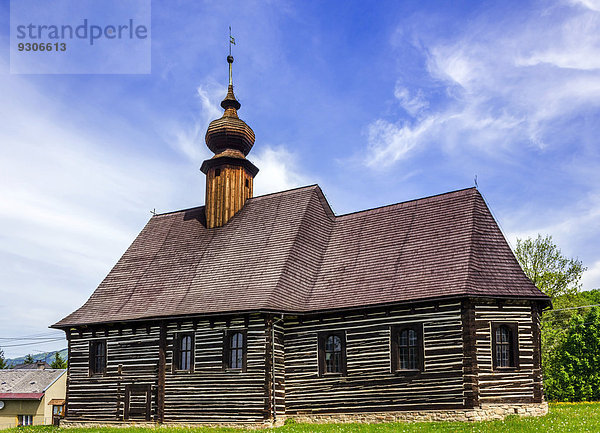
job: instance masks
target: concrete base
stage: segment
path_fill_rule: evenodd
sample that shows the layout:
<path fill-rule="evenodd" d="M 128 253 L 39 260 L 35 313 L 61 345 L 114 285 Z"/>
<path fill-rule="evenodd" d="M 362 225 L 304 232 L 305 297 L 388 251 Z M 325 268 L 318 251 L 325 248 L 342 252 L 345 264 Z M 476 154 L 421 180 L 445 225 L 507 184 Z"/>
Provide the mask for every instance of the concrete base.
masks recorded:
<path fill-rule="evenodd" d="M 500 420 L 509 415 L 530 416 L 542 416 L 548 414 L 548 404 L 544 402 L 532 404 L 485 404 L 478 408 L 468 409 L 417 411 L 387 412 L 372 412 L 348 414 L 312 414 L 293 416 L 288 417 L 300 423 L 372 423 L 395 422 L 420 422 L 443 421 L 477 421 Z"/>
<path fill-rule="evenodd" d="M 299 423 L 368 423 L 452 421 L 469 422 L 495 420 L 501 420 L 510 415 L 527 416 L 542 416 L 548 414 L 548 404 L 544 402 L 532 404 L 484 404 L 480 407 L 471 409 L 407 411 L 397 412 L 372 412 L 345 414 L 307 414 L 292 416 L 279 416 L 276 423 L 268 421 L 260 423 L 169 423 L 159 424 L 152 422 L 139 422 L 111 421 L 94 422 L 90 421 L 78 421 L 65 419 L 61 420 L 60 427 L 143 427 L 176 426 L 186 427 L 203 426 L 250 428 L 265 428 L 283 425 L 285 419 L 290 418 Z"/>

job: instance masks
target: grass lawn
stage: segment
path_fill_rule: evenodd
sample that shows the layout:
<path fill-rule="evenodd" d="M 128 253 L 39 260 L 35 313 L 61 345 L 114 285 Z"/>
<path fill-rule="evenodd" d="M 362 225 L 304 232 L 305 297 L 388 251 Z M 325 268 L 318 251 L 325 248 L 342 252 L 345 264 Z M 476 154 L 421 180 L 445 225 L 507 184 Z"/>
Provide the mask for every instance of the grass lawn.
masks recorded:
<path fill-rule="evenodd" d="M 520 418 L 516 416 L 512 416 L 503 421 L 494 421 L 471 423 L 446 422 L 424 423 L 352 424 L 292 424 L 273 429 L 258 430 L 262 432 L 291 433 L 344 433 L 348 432 L 367 433 L 427 433 L 431 432 L 452 433 L 504 433 L 509 432 L 530 433 L 596 433 L 600 432 L 600 403 L 589 403 L 563 404 L 550 404 L 550 414 L 540 418 Z M 162 427 L 157 429 L 157 433 L 235 433 L 249 430 L 226 428 L 174 428 Z M 69 433 L 143 433 L 155 429 L 133 428 L 79 428 L 64 430 Z M 4 430 L 3 433 L 56 433 L 59 429 L 49 426 L 33 426 Z"/>

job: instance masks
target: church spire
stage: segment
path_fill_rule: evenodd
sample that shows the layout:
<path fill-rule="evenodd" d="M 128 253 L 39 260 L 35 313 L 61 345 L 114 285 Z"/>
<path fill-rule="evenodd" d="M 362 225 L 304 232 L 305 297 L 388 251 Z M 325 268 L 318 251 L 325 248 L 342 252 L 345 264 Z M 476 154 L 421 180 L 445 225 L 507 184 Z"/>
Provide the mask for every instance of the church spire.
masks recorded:
<path fill-rule="evenodd" d="M 246 158 L 254 143 L 255 137 L 253 130 L 242 120 L 238 116 L 237 111 L 242 106 L 234 95 L 232 80 L 232 68 L 233 58 L 230 51 L 227 61 L 229 65 L 229 82 L 227 94 L 221 104 L 224 112 L 221 118 L 212 121 L 209 125 L 205 138 L 207 146 L 215 155 L 211 158 L 204 161 L 201 167 L 201 171 L 206 174 L 206 187 L 205 208 L 207 228 L 213 228 L 223 226 L 244 206 L 246 200 L 252 197 L 253 191 L 253 179 L 259 169 Z M 230 33 L 230 50 L 235 41 Z"/>

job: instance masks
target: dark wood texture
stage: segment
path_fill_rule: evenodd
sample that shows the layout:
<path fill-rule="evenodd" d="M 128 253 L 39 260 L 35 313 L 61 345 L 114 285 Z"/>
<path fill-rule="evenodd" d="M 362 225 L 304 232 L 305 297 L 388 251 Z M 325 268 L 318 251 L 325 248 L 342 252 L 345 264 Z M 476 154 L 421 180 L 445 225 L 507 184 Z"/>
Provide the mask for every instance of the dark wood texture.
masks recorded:
<path fill-rule="evenodd" d="M 350 412 L 398 410 L 409 410 L 426 406 L 430 409 L 454 408 L 463 407 L 463 369 L 461 302 L 440 303 L 437 309 L 434 304 L 411 307 L 398 307 L 371 313 L 366 310 L 337 315 L 306 318 L 301 321 L 296 318 L 286 319 L 285 336 L 285 396 L 286 414 Z M 425 359 L 424 370 L 417 375 L 391 372 L 390 344 L 391 327 L 403 325 L 423 325 L 424 351 Z M 319 376 L 317 349 L 319 332 L 345 330 L 346 341 L 347 376 Z"/>
<path fill-rule="evenodd" d="M 533 355 L 533 378 L 534 382 L 533 397 L 535 402 L 538 403 L 542 402 L 543 398 L 542 376 L 541 353 L 541 313 L 542 305 L 536 302 L 531 305 L 533 341 L 534 348 Z"/>
<path fill-rule="evenodd" d="M 531 303 L 526 301 L 508 301 L 501 303 L 491 300 L 487 302 L 478 301 L 475 308 L 476 344 L 479 388 L 479 399 L 481 403 L 507 402 L 534 402 L 534 353 L 537 349 L 534 343 L 534 325 L 532 319 L 532 312 Z M 492 325 L 496 322 L 514 323 L 518 334 L 519 350 L 518 357 L 518 368 L 502 370 L 495 370 L 493 365 L 492 348 Z"/>
<path fill-rule="evenodd" d="M 94 420 L 152 419 L 162 422 L 260 422 L 280 416 L 310 413 L 352 413 L 370 411 L 397 411 L 430 409 L 471 408 L 483 403 L 515 403 L 541 401 L 541 381 L 539 363 L 539 307 L 526 301 L 506 301 L 501 304 L 493 300 L 472 299 L 425 303 L 305 316 L 287 316 L 283 318 L 270 314 L 181 319 L 93 329 L 86 328 L 71 334 L 69 339 L 68 418 L 74 420 Z M 417 371 L 395 370 L 392 365 L 392 331 L 410 326 L 421 329 L 423 367 Z M 494 370 L 492 362 L 492 327 L 493 323 L 515 323 L 519 345 L 519 369 Z M 345 375 L 320 374 L 319 339 L 332 333 L 345 336 Z M 223 368 L 226 337 L 236 332 L 243 332 L 245 344 L 245 369 L 237 370 Z M 177 336 L 190 333 L 194 339 L 194 369 L 190 371 L 173 370 Z M 106 374 L 99 376 L 89 376 L 89 349 L 100 336 L 106 341 L 107 353 Z"/>
<path fill-rule="evenodd" d="M 465 407 L 472 408 L 479 406 L 479 387 L 478 374 L 477 357 L 475 311 L 474 303 L 468 299 L 463 301 L 462 310 L 463 344 L 464 349 L 463 362 L 464 384 L 464 395 Z"/>
<path fill-rule="evenodd" d="M 165 396 L 166 373 L 167 339 L 167 330 L 165 322 L 161 322 L 160 325 L 159 348 L 158 369 L 158 375 L 157 380 L 158 384 L 157 395 L 157 412 L 156 421 L 161 423 L 164 422 Z"/>

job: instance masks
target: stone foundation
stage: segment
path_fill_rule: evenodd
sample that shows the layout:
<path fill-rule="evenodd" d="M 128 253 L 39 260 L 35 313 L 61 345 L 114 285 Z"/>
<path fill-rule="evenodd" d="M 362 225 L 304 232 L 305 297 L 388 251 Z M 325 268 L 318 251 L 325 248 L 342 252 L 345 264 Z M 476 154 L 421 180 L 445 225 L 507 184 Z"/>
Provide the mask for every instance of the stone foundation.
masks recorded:
<path fill-rule="evenodd" d="M 477 421 L 500 420 L 509 415 L 528 416 L 542 416 L 548 414 L 548 404 L 545 402 L 532 404 L 485 404 L 478 408 L 468 409 L 417 411 L 387 412 L 371 412 L 348 414 L 308 414 L 288 417 L 300 423 L 373 423 L 396 422 L 420 422 L 443 421 Z"/>
<path fill-rule="evenodd" d="M 459 421 L 466 422 L 497 420 L 501 420 L 510 415 L 527 416 L 545 416 L 548 412 L 548 404 L 544 402 L 532 404 L 485 404 L 480 407 L 471 409 L 406 411 L 398 412 L 370 412 L 347 414 L 306 414 L 286 417 L 293 419 L 299 423 L 370 423 L 405 422 Z M 160 424 L 149 422 L 104 421 L 102 422 L 61 420 L 60 427 L 142 427 L 183 426 L 187 427 L 202 426 L 252 428 L 258 429 L 283 425 L 286 416 L 278 416 L 277 422 L 253 423 L 212 423 L 208 424 L 186 423 L 168 423 Z"/>

